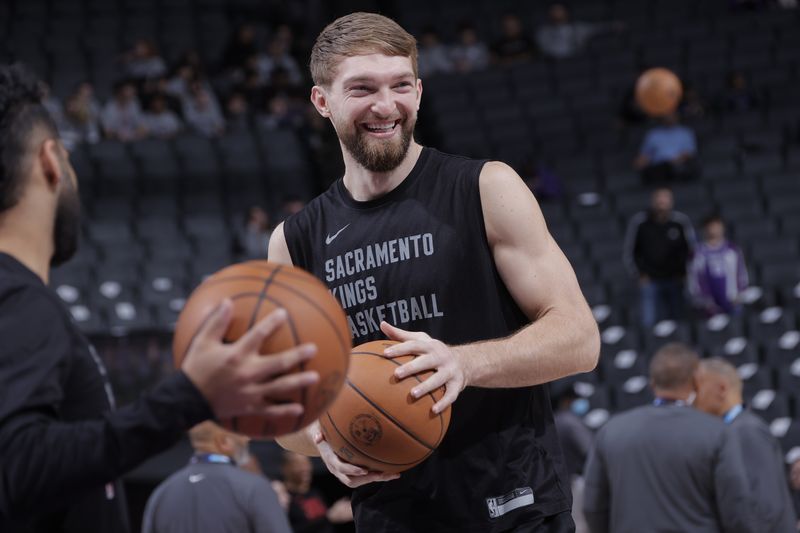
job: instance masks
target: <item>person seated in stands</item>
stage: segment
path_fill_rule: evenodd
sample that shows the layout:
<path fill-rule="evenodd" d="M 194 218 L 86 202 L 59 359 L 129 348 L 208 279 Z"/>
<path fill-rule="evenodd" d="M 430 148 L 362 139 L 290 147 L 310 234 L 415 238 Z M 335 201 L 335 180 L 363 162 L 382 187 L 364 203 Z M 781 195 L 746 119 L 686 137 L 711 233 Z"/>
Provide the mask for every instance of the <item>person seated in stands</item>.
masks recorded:
<path fill-rule="evenodd" d="M 454 66 L 448 48 L 443 44 L 437 31 L 432 27 L 428 27 L 423 30 L 419 40 L 418 59 L 418 68 L 420 78 L 426 78 L 441 73 L 448 73 L 454 71 Z"/>
<path fill-rule="evenodd" d="M 151 136 L 162 139 L 166 139 L 176 136 L 183 128 L 183 124 L 177 114 L 168 108 L 166 98 L 164 94 L 155 94 L 150 100 L 147 111 L 144 116 L 145 124 Z"/>
<path fill-rule="evenodd" d="M 638 157 L 634 160 L 634 167 L 641 172 L 643 183 L 661 185 L 676 181 L 687 181 L 698 177 L 697 143 L 694 131 L 690 128 L 679 123 L 678 114 L 672 113 L 662 118 L 659 125 L 648 130 L 643 141 Z"/>
<path fill-rule="evenodd" d="M 209 137 L 219 136 L 224 132 L 225 126 L 224 118 L 214 95 L 201 81 L 197 80 L 190 83 L 188 97 L 183 100 L 183 113 L 187 123 L 195 130 L 202 135 Z"/>
<path fill-rule="evenodd" d="M 478 34 L 474 26 L 470 22 L 465 22 L 459 25 L 458 32 L 458 41 L 452 45 L 450 53 L 454 69 L 458 72 L 462 73 L 485 69 L 489 65 L 490 55 L 488 47 L 484 42 L 479 39 Z"/>
<path fill-rule="evenodd" d="M 525 34 L 521 20 L 515 15 L 510 13 L 503 16 L 502 21 L 502 34 L 500 39 L 494 43 L 492 48 L 493 58 L 496 63 L 500 65 L 508 65 L 531 60 L 534 56 L 535 49 L 532 40 Z"/>
<path fill-rule="evenodd" d="M 734 71 L 728 77 L 726 87 L 719 96 L 716 103 L 717 110 L 722 113 L 740 113 L 752 111 L 758 109 L 760 103 L 757 92 L 752 88 L 744 74 L 740 71 Z"/>
<path fill-rule="evenodd" d="M 147 39 L 138 39 L 131 50 L 123 56 L 122 61 L 125 66 L 126 74 L 132 78 L 137 80 L 157 78 L 166 75 L 167 71 L 167 67 L 165 61 L 159 54 L 153 42 Z"/>
<path fill-rule="evenodd" d="M 312 487 L 312 464 L 309 457 L 286 450 L 283 453 L 282 468 L 283 482 L 290 496 L 289 511 L 289 521 L 295 533 L 333 533 L 335 524 L 345 524 L 353 521 L 353 516 L 350 499 L 345 497 L 338 500 L 329 507 L 318 490 Z"/>
<path fill-rule="evenodd" d="M 144 117 L 139 104 L 137 91 L 135 86 L 131 81 L 123 80 L 115 84 L 112 98 L 104 107 L 101 116 L 102 125 L 106 137 L 126 142 L 138 140 L 144 138 L 147 134 Z"/>
<path fill-rule="evenodd" d="M 67 98 L 64 116 L 64 129 L 61 136 L 68 138 L 73 145 L 82 142 L 97 143 L 100 138 L 100 106 L 94 95 L 94 90 L 92 84 L 88 82 L 82 82 L 77 87 L 75 91 Z"/>
<path fill-rule="evenodd" d="M 572 57 L 580 53 L 591 38 L 599 33 L 610 31 L 622 31 L 625 26 L 620 22 L 596 23 L 590 23 L 571 20 L 569 12 L 566 6 L 560 3 L 555 3 L 550 6 L 548 13 L 549 22 L 540 26 L 536 31 L 536 42 L 544 55 L 558 59 Z"/>
<path fill-rule="evenodd" d="M 735 314 L 739 312 L 741 295 L 748 285 L 748 274 L 741 250 L 726 238 L 725 225 L 720 216 L 714 214 L 707 217 L 702 224 L 703 240 L 696 248 L 689 268 L 688 285 L 695 307 L 707 316 L 718 314 Z"/>

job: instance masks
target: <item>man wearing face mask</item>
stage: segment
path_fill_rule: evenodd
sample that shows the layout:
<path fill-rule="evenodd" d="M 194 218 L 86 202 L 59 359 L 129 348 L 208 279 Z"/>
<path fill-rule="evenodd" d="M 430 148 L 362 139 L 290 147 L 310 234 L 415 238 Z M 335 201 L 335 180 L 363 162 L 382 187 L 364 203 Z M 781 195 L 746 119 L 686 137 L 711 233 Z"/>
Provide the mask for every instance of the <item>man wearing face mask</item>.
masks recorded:
<path fill-rule="evenodd" d="M 270 483 L 266 478 L 247 471 L 242 468 L 250 459 L 248 451 L 248 438 L 228 431 L 209 420 L 190 429 L 189 436 L 195 452 L 188 465 L 165 480 L 150 497 L 145 510 L 142 533 L 187 533 L 220 532 L 289 533 L 291 529 L 284 512 Z"/>
<path fill-rule="evenodd" d="M 586 466 L 584 512 L 592 533 L 636 533 L 650 531 L 690 531 L 694 533 L 741 532 L 765 531 L 755 521 L 748 484 L 738 441 L 729 437 L 723 421 L 690 407 L 695 397 L 695 375 L 699 362 L 698 354 L 682 343 L 671 343 L 660 349 L 650 363 L 650 380 L 655 399 L 653 404 L 639 407 L 615 416 L 598 433 Z"/>

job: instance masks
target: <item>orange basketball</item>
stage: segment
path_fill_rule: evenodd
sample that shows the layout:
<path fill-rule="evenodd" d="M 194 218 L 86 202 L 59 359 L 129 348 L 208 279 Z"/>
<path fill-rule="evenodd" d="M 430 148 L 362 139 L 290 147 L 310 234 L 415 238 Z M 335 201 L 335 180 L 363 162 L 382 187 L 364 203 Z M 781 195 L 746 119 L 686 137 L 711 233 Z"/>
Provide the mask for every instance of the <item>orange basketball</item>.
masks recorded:
<path fill-rule="evenodd" d="M 404 356 L 390 359 L 383 356 L 384 349 L 397 343 L 393 341 L 376 341 L 363 344 L 353 349 L 347 381 L 340 394 L 320 420 L 322 432 L 336 454 L 347 462 L 385 473 L 394 473 L 406 470 L 425 460 L 441 442 L 448 428 L 451 413 L 449 407 L 437 416 L 430 409 L 443 395 L 444 387 L 415 400 L 411 395 L 410 390 L 433 373 L 429 371 L 399 380 L 392 375 L 397 367 L 411 360 L 415 356 Z"/>
<path fill-rule="evenodd" d="M 675 111 L 682 96 L 682 85 L 680 79 L 671 71 L 665 68 L 651 68 L 642 73 L 637 81 L 635 90 L 636 100 L 639 105 L 646 114 L 656 117 L 668 115 Z"/>
<path fill-rule="evenodd" d="M 316 370 L 321 377 L 318 383 L 282 401 L 301 403 L 304 407 L 304 415 L 295 425 L 280 427 L 257 415 L 236 417 L 222 422 L 230 430 L 257 438 L 280 435 L 296 431 L 316 420 L 332 402 L 341 389 L 347 374 L 352 343 L 349 329 L 343 309 L 320 280 L 299 268 L 263 261 L 251 261 L 224 268 L 207 279 L 193 291 L 178 319 L 173 342 L 174 364 L 179 367 L 196 333 L 209 314 L 226 297 L 233 301 L 232 320 L 224 338 L 227 343 L 236 341 L 261 319 L 277 308 L 284 308 L 288 314 L 288 320 L 262 344 L 260 352 L 264 354 L 279 352 L 303 343 L 315 343 L 319 352 L 310 360 L 292 371 Z"/>

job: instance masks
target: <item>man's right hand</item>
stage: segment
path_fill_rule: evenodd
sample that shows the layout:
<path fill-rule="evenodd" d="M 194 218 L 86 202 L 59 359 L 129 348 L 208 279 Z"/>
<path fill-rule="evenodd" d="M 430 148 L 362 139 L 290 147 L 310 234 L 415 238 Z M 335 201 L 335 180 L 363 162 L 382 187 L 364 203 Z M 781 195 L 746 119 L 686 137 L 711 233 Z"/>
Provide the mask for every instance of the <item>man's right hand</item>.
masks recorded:
<path fill-rule="evenodd" d="M 316 347 L 310 343 L 274 354 L 260 354 L 259 349 L 265 339 L 287 320 L 286 310 L 276 310 L 255 325 L 237 341 L 229 344 L 223 343 L 223 338 L 232 317 L 232 302 L 226 299 L 215 310 L 198 332 L 191 345 L 181 367 L 183 371 L 205 397 L 217 417 L 222 418 L 248 414 L 263 416 L 276 422 L 292 421 L 302 416 L 303 406 L 297 403 L 279 403 L 287 396 L 317 382 L 320 375 L 312 371 L 285 374 L 298 364 L 312 358 L 316 352 Z"/>
<path fill-rule="evenodd" d="M 355 488 L 369 483 L 394 480 L 399 478 L 400 474 L 387 474 L 368 470 L 362 467 L 345 462 L 339 456 L 335 454 L 329 443 L 325 440 L 320 427 L 319 422 L 313 422 L 306 430 L 313 440 L 319 452 L 321 458 L 328 469 L 333 475 L 349 488 Z"/>

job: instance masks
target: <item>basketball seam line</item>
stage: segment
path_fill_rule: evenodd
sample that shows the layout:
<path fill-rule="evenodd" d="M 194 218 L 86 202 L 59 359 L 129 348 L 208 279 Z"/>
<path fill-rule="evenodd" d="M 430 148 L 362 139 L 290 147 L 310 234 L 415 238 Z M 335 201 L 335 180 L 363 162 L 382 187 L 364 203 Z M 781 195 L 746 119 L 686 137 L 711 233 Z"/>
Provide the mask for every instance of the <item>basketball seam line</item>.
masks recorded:
<path fill-rule="evenodd" d="M 369 355 L 385 359 L 399 367 L 402 365 L 393 359 L 371 352 L 352 352 L 351 355 Z M 437 417 L 440 423 L 440 436 L 435 446 L 438 447 L 444 437 L 445 430 L 444 425 L 444 421 L 442 413 L 438 413 Z M 433 394 L 434 390 L 426 394 L 426 395 L 430 396 L 433 402 L 437 404 L 438 400 Z M 422 383 L 422 381 L 417 374 L 413 374 L 407 377 L 415 379 L 418 383 Z"/>
<path fill-rule="evenodd" d="M 434 450 L 429 448 L 429 451 L 420 459 L 415 461 L 404 463 L 396 463 L 385 461 L 373 456 L 359 448 L 356 444 L 352 442 L 344 435 L 328 412 L 324 413 L 328 418 L 333 428 L 337 433 L 346 443 L 371 460 L 384 464 L 394 466 L 413 466 L 424 460 L 432 454 Z"/>
<path fill-rule="evenodd" d="M 374 408 L 391 421 L 396 426 L 413 439 L 426 448 L 432 451 L 436 449 L 422 441 L 421 438 L 416 435 L 409 430 L 390 414 L 372 400 L 348 379 L 346 381 L 349 386 Z"/>

